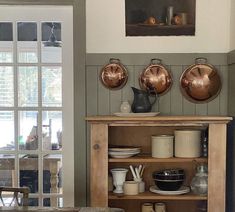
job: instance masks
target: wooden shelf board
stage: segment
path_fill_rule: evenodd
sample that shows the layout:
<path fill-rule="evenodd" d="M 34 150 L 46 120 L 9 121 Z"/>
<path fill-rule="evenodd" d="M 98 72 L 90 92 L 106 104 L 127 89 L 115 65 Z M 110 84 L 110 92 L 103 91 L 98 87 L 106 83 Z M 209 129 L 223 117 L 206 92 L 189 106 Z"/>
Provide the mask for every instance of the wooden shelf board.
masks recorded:
<path fill-rule="evenodd" d="M 112 192 L 109 192 L 109 200 L 199 200 L 207 200 L 207 196 L 201 196 L 190 193 L 189 194 L 177 195 L 161 195 L 150 192 L 146 192 L 136 195 L 117 195 Z"/>
<path fill-rule="evenodd" d="M 178 163 L 191 162 L 195 161 L 196 162 L 207 163 L 208 159 L 206 158 L 175 158 L 177 157 L 169 158 L 154 158 L 150 156 L 146 156 L 140 155 L 142 156 L 138 156 L 127 158 L 109 158 L 108 161 L 114 163 L 118 162 L 127 163 Z"/>

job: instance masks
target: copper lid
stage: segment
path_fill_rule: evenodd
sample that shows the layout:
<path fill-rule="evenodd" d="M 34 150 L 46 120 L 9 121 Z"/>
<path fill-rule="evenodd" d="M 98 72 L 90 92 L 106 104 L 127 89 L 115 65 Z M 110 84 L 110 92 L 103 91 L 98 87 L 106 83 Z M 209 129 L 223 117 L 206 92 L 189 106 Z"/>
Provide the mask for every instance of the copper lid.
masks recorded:
<path fill-rule="evenodd" d="M 170 73 L 162 64 L 160 59 L 152 59 L 151 62 L 151 64 L 144 69 L 139 78 L 139 83 L 141 88 L 155 94 L 162 95 L 169 91 L 170 88 L 172 84 L 172 78 Z M 154 61 L 157 61 L 156 65 L 155 63 L 154 65 Z"/>
<path fill-rule="evenodd" d="M 116 90 L 121 88 L 126 84 L 128 77 L 128 73 L 125 67 L 121 64 L 119 59 L 117 59 L 111 58 L 109 64 L 105 65 L 102 69 L 100 73 L 100 79 L 102 83 L 106 88 Z"/>
<path fill-rule="evenodd" d="M 185 97 L 190 101 L 196 103 L 203 103 L 208 102 L 214 99 L 219 93 L 221 89 L 221 80 L 214 66 L 210 65 L 206 63 L 208 61 L 204 58 L 198 58 L 195 60 L 197 64 L 192 65 L 185 70 L 181 76 L 180 81 L 180 85 L 181 91 L 184 97 Z M 200 62 L 203 60 L 205 62 Z"/>

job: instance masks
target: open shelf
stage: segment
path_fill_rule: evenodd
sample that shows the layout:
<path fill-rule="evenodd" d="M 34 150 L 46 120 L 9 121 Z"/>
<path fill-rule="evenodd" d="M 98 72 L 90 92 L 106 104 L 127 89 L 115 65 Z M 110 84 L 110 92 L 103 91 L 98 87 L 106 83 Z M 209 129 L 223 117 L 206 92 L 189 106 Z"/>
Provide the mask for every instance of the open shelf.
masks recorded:
<path fill-rule="evenodd" d="M 207 200 L 207 196 L 201 196 L 190 193 L 181 195 L 161 195 L 146 191 L 146 192 L 138 194 L 139 195 L 119 195 L 112 193 L 114 192 L 109 192 L 108 198 L 110 199 L 108 200 L 195 200 L 193 201 Z"/>
<path fill-rule="evenodd" d="M 207 163 L 208 159 L 206 158 L 178 158 L 174 157 L 170 158 L 154 158 L 148 155 L 141 155 L 137 156 L 128 158 L 109 158 L 108 161 L 114 163 L 120 163 L 118 162 L 127 163 L 181 163 L 194 162 L 203 163 Z"/>

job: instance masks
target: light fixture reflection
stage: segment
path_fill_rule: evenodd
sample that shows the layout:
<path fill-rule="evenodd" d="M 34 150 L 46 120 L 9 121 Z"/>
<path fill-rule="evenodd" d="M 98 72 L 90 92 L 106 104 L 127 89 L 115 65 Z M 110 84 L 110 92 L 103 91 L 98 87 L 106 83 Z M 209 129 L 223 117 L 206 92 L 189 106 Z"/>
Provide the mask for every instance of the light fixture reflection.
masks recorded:
<path fill-rule="evenodd" d="M 61 47 L 61 42 L 58 41 L 54 33 L 55 25 L 56 24 L 52 23 L 51 32 L 50 36 L 49 37 L 48 41 L 45 41 L 44 44 L 45 47 Z"/>

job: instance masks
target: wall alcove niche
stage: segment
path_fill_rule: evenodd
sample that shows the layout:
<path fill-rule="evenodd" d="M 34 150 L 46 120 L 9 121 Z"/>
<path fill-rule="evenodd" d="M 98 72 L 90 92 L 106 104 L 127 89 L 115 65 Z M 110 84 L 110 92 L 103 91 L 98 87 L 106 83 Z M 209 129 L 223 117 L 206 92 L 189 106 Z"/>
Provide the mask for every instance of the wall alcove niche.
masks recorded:
<path fill-rule="evenodd" d="M 177 35 L 175 36 L 184 35 L 195 35 L 195 15 L 196 1 L 194 0 L 146 0 L 125 0 L 126 32 L 126 36 L 162 36 Z"/>

